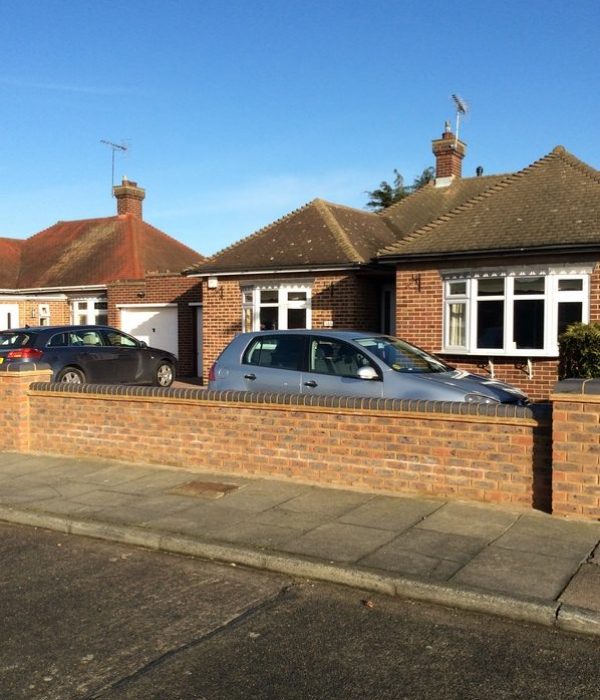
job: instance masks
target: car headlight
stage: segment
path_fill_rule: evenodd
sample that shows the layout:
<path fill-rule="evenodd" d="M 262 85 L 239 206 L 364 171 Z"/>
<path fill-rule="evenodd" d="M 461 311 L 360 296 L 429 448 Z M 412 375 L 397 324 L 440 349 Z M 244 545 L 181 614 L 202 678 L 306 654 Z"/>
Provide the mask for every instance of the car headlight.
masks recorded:
<path fill-rule="evenodd" d="M 500 400 L 488 396 L 475 393 L 470 393 L 464 396 L 464 400 L 471 403 L 492 404 L 500 403 Z"/>

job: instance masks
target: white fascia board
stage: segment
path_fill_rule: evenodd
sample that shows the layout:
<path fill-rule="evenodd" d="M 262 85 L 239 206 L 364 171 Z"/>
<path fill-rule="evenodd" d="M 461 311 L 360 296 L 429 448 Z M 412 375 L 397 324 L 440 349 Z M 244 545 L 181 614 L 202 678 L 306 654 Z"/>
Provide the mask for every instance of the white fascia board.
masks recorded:
<path fill-rule="evenodd" d="M 0 301 L 34 301 L 38 302 L 41 301 L 45 302 L 60 301 L 68 301 L 68 297 L 63 294 L 57 294 L 53 295 L 49 294 L 41 295 L 24 295 L 26 294 L 11 295 L 0 293 Z"/>
<path fill-rule="evenodd" d="M 314 272 L 336 272 L 348 270 L 356 270 L 363 263 L 357 263 L 356 265 L 340 267 L 318 267 L 288 268 L 268 270 L 255 270 L 241 271 L 221 272 L 191 273 L 186 277 L 198 277 L 200 278 L 234 276 L 278 275 L 285 274 L 316 273 Z"/>
<path fill-rule="evenodd" d="M 38 288 L 6 289 L 0 289 L 0 294 L 9 294 L 13 293 L 22 295 L 27 294 L 62 293 L 71 292 L 106 291 L 107 287 L 106 285 L 88 285 L 86 286 L 76 286 L 56 287 Z"/>
<path fill-rule="evenodd" d="M 128 308 L 137 308 L 141 309 L 146 308 L 177 308 L 178 305 L 175 303 L 125 303 L 123 304 L 116 304 L 115 308 L 119 309 Z"/>

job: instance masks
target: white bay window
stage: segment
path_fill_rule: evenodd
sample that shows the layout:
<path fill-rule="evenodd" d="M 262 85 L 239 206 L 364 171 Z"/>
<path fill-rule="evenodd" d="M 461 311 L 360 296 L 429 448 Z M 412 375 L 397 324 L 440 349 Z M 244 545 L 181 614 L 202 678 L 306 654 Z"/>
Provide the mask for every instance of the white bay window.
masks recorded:
<path fill-rule="evenodd" d="M 444 351 L 455 353 L 535 356 L 548 355 L 552 356 L 558 353 L 558 336 L 572 323 L 589 321 L 589 281 L 591 270 L 584 266 L 568 269 L 536 267 L 512 270 L 492 270 L 464 273 L 444 273 Z"/>

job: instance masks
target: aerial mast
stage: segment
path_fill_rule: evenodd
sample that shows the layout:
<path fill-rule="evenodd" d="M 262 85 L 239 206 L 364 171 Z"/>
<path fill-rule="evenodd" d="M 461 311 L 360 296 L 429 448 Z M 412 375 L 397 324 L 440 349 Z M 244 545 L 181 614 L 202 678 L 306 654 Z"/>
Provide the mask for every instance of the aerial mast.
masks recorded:
<path fill-rule="evenodd" d="M 112 152 L 111 167 L 111 193 L 113 197 L 114 195 L 113 189 L 114 187 L 115 151 L 127 152 L 128 146 L 124 144 L 118 144 L 107 140 L 101 139 L 100 142 L 110 147 Z"/>

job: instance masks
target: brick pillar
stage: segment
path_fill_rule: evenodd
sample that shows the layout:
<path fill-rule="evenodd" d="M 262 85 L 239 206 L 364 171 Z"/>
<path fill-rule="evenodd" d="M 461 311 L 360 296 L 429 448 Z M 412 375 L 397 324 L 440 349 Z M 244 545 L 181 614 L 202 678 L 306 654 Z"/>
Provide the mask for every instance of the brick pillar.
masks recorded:
<path fill-rule="evenodd" d="M 23 365 L 0 365 L 0 450 L 9 451 L 28 452 L 30 442 L 29 405 L 28 389 L 32 382 L 49 382 L 52 375 L 51 369 L 41 368 L 32 363 Z"/>
<path fill-rule="evenodd" d="M 550 398 L 553 405 L 553 443 L 552 492 L 553 514 L 596 520 L 600 519 L 600 379 L 581 380 L 577 379 L 569 379 L 557 383 Z"/>

